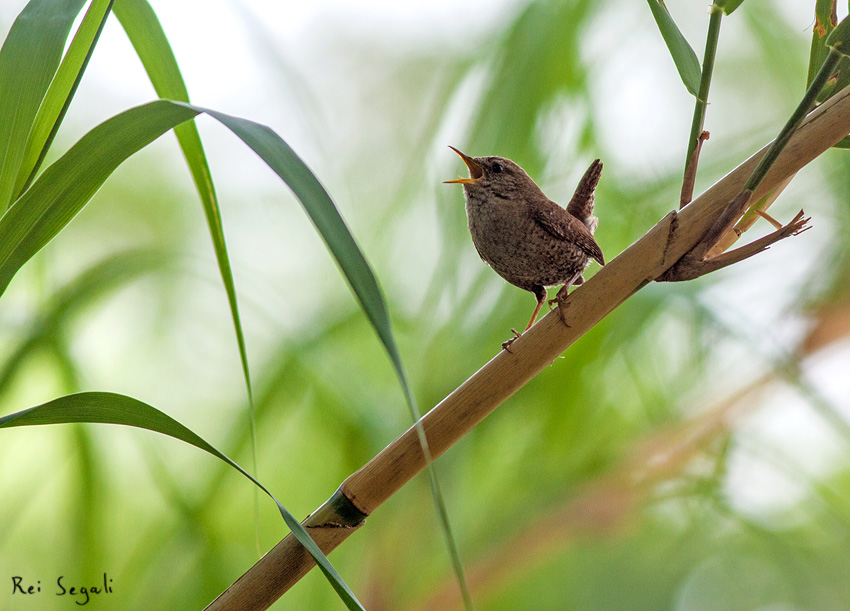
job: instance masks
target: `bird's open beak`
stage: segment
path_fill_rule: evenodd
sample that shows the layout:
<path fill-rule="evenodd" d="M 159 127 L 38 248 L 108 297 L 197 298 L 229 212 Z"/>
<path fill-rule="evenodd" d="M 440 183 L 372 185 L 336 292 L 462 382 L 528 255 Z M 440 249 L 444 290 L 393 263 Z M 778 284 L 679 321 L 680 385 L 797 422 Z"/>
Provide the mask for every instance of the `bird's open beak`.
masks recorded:
<path fill-rule="evenodd" d="M 461 178 L 452 180 L 444 181 L 445 183 L 474 184 L 483 177 L 484 173 L 482 167 L 471 157 L 465 154 L 459 150 L 451 146 L 448 146 L 460 156 L 468 168 L 470 174 L 470 178 Z"/>

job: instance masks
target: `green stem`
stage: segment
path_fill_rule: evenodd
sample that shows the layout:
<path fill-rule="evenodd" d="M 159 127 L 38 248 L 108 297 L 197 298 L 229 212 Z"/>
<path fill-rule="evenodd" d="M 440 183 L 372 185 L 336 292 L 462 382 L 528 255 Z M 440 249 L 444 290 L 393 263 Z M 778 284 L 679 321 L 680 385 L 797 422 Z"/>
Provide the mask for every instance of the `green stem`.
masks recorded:
<path fill-rule="evenodd" d="M 694 152 L 698 144 L 699 137 L 703 129 L 709 91 L 714 66 L 723 10 L 715 4 L 710 7 L 710 18 L 702 67 L 700 85 L 696 101 L 686 157 L 685 169 L 686 173 Z"/>
<path fill-rule="evenodd" d="M 788 142 L 802 121 L 813 106 L 819 93 L 834 72 L 843 55 L 834 47 L 830 47 L 829 53 L 800 103 L 772 145 L 756 167 L 743 189 L 755 190 Z"/>

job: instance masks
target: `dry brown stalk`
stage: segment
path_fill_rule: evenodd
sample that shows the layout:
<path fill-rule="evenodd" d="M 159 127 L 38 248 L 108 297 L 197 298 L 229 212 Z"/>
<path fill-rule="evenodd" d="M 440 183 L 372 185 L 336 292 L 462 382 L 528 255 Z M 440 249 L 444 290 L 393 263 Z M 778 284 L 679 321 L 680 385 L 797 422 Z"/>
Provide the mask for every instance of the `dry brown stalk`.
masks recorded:
<path fill-rule="evenodd" d="M 699 243 L 731 201 L 739 193 L 765 149 L 761 150 L 679 212 L 673 211 L 571 295 L 562 308 L 567 324 L 562 323 L 557 312 L 547 315 L 512 344 L 512 353 L 501 352 L 421 419 L 433 457 L 437 458 L 467 433 L 488 414 L 555 360 L 563 351 L 640 288 L 659 277 Z M 331 552 L 362 524 L 362 520 L 426 466 L 415 428 L 411 428 L 345 481 L 331 498 L 303 522 L 325 554 Z M 290 533 L 213 602 L 207 609 L 265 610 L 314 566 L 314 561 Z M 850 133 L 850 87 L 810 113 L 753 195 L 754 202 Z"/>
<path fill-rule="evenodd" d="M 715 257 L 724 252 L 737 242 L 743 233 L 752 227 L 758 218 L 757 214 L 746 214 L 733 228 L 726 232 L 712 249 L 708 253 L 707 257 Z M 795 174 L 792 174 L 782 181 L 761 201 L 756 203 L 753 207 L 759 210 L 766 211 L 793 179 Z"/>
<path fill-rule="evenodd" d="M 697 144 L 689 160 L 685 171 L 680 198 L 680 210 L 690 203 L 692 200 L 697 172 L 699 158 L 703 144 L 710 136 L 710 132 L 703 130 L 697 138 Z"/>

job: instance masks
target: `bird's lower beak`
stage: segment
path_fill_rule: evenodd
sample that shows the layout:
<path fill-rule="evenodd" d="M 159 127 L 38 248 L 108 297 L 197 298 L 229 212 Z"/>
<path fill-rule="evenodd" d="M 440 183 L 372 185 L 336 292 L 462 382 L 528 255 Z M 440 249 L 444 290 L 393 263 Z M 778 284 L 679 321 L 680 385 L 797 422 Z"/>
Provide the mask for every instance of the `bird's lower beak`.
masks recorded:
<path fill-rule="evenodd" d="M 484 173 L 482 167 L 471 157 L 465 154 L 459 150 L 451 146 L 448 146 L 460 156 L 468 168 L 470 174 L 470 178 L 461 178 L 452 180 L 444 181 L 444 183 L 473 184 L 482 178 Z"/>

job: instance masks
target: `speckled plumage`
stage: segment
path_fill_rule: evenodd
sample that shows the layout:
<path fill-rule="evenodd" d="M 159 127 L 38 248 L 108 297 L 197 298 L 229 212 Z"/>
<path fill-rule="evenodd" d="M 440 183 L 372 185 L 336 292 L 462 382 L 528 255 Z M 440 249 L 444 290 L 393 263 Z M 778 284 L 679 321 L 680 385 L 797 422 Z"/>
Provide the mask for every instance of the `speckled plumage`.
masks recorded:
<path fill-rule="evenodd" d="M 537 300 L 537 307 L 526 329 L 532 325 L 546 296 L 546 287 L 564 285 L 557 297 L 558 302 L 565 299 L 569 286 L 583 283 L 582 273 L 592 259 L 604 266 L 603 253 L 593 237 L 598 221 L 592 214 L 595 188 L 601 174 L 602 164 L 597 160 L 593 162 L 583 178 L 566 210 L 548 198 L 519 165 L 502 157 L 470 157 L 455 149 L 470 169 L 470 178 L 447 181 L 463 184 L 469 228 L 473 242 L 481 258 L 509 283 L 533 293 Z"/>

